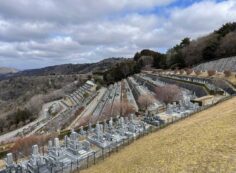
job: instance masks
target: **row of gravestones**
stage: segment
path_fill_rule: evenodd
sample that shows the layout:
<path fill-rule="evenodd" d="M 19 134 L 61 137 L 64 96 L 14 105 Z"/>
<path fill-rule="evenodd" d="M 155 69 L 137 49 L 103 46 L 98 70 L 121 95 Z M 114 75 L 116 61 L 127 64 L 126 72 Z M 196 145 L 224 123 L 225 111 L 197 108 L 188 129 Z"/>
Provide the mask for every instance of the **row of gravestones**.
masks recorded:
<path fill-rule="evenodd" d="M 168 104 L 166 107 L 166 115 L 171 117 L 174 116 L 178 117 L 179 118 L 187 116 L 194 112 L 198 111 L 200 108 L 200 107 L 197 103 L 193 103 L 190 101 L 190 97 L 184 97 L 184 99 L 182 100 L 180 100 L 178 104 L 175 102 L 172 104 Z M 144 116 L 144 121 L 150 124 L 155 126 L 159 126 L 166 123 L 158 114 L 154 115 L 151 115 L 147 113 L 145 117 Z"/>
<path fill-rule="evenodd" d="M 97 124 L 93 134 L 88 137 L 89 141 L 97 145 L 102 148 L 105 148 L 117 145 L 124 140 L 130 137 L 135 137 L 141 133 L 148 129 L 149 125 L 148 125 L 142 121 L 136 120 L 134 119 L 134 115 L 131 115 L 130 119 L 127 117 L 122 117 L 118 118 L 115 126 L 114 127 L 112 119 L 111 119 L 108 124 Z"/>
<path fill-rule="evenodd" d="M 189 81 L 197 83 L 206 85 L 210 90 L 216 90 L 217 88 L 217 87 L 213 85 L 213 84 L 208 81 L 210 80 L 200 78 L 192 77 L 184 77 L 180 76 L 170 75 L 169 77 L 176 79 L 185 80 L 185 81 Z"/>
<path fill-rule="evenodd" d="M 96 145 L 100 148 L 104 148 L 113 146 L 118 145 L 121 141 L 130 137 L 130 136 L 134 137 L 148 129 L 148 125 L 142 121 L 135 119 L 134 114 L 129 118 L 118 117 L 116 123 L 111 119 L 108 124 L 106 122 L 104 125 L 97 123 L 95 128 L 92 128 L 90 124 L 88 131 L 84 131 L 82 127 L 79 134 L 72 130 L 70 136 L 65 136 L 64 141 L 61 146 L 58 138 L 48 141 L 48 151 L 46 155 L 40 155 L 38 145 L 32 146 L 32 153 L 28 160 L 23 161 L 17 164 L 13 161 L 13 157 L 12 153 L 8 153 L 6 159 L 6 169 L 3 170 L 3 172 L 33 172 L 55 172 L 59 170 L 63 167 L 66 168 L 70 167 L 70 164 L 73 163 L 80 162 L 85 159 L 89 156 L 93 155 L 95 151 L 91 148 L 91 143 Z M 80 136 L 87 136 L 87 140 L 78 140 Z"/>
<path fill-rule="evenodd" d="M 205 79 L 198 77 L 183 77 L 172 75 L 171 74 L 172 79 L 174 77 L 176 78 L 183 79 L 194 82 L 203 84 L 207 86 L 210 90 L 219 91 L 223 91 L 228 93 L 229 94 L 235 94 L 236 92 L 226 81 L 217 79 L 203 78 Z"/>
<path fill-rule="evenodd" d="M 81 104 L 83 99 L 84 99 L 84 94 L 90 92 L 90 90 L 92 87 L 92 86 L 87 84 L 86 82 L 85 84 L 80 87 L 73 93 L 67 96 L 72 100 L 70 101 L 74 102 L 74 103 L 79 105 Z"/>
<path fill-rule="evenodd" d="M 170 115 L 173 114 L 179 114 L 181 116 L 186 114 L 187 113 L 192 113 L 192 112 L 197 110 L 199 107 L 198 103 L 193 103 L 190 101 L 190 97 L 184 97 L 184 99 L 179 101 L 179 102 L 177 105 L 175 101 L 173 104 L 168 104 L 167 107 L 166 113 Z"/>

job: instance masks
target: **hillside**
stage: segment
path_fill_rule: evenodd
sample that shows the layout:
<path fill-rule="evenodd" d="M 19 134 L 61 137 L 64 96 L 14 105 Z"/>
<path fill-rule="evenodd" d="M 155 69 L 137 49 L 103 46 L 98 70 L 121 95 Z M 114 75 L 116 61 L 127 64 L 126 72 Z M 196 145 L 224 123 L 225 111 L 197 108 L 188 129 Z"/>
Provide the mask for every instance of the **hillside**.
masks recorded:
<path fill-rule="evenodd" d="M 118 153 L 113 155 L 102 162 L 86 170 L 82 171 L 84 173 L 98 173 L 102 172 L 111 173 L 154 172 L 162 173 L 175 172 L 179 172 L 183 173 L 192 172 L 225 172 L 223 173 L 231 172 L 235 172 L 236 168 L 236 130 L 235 126 L 236 122 L 236 107 L 235 109 L 236 96 L 234 98 L 184 120 L 155 133 L 149 135 L 141 139 L 126 147 Z"/>
<path fill-rule="evenodd" d="M 108 69 L 117 63 L 125 61 L 125 59 L 123 58 L 108 58 L 96 63 L 80 64 L 66 64 L 51 66 L 43 68 L 37 69 L 33 69 L 21 71 L 17 73 L 12 74 L 8 74 L 4 76 L 0 77 L 0 79 L 5 79 L 10 77 L 27 76 L 39 76 L 56 75 L 60 75 L 79 74 L 83 74 L 92 72 L 97 71 L 103 71 Z"/>
<path fill-rule="evenodd" d="M 142 50 L 141 52 L 137 52 L 134 57 L 134 60 L 138 61 L 138 60 L 142 59 L 142 64 L 147 65 L 147 63 L 151 65 L 156 68 L 166 69 L 170 68 L 174 69 L 177 68 L 181 68 L 192 67 L 198 64 L 207 62 L 223 58 L 233 57 L 236 56 L 236 51 L 235 47 L 236 41 L 236 22 L 232 23 L 227 23 L 218 29 L 212 32 L 207 35 L 200 37 L 196 39 L 192 39 L 187 37 L 182 39 L 182 41 L 171 48 L 164 54 L 154 51 L 146 49 Z M 154 60 L 149 60 L 151 56 Z"/>
<path fill-rule="evenodd" d="M 217 60 L 204 63 L 200 64 L 193 68 L 196 70 L 201 70 L 206 71 L 210 69 L 211 70 L 222 71 L 229 70 L 235 72 L 236 70 L 236 57 L 233 57 L 229 58 L 225 58 Z"/>
<path fill-rule="evenodd" d="M 0 80 L 0 89 L 1 87 L 0 94 L 0 134 L 7 131 L 11 129 L 15 129 L 18 125 L 18 120 L 19 114 L 15 114 L 20 110 L 24 110 L 26 108 L 30 113 L 29 120 L 31 121 L 37 117 L 37 115 L 41 109 L 43 103 L 51 101 L 60 98 L 65 94 L 70 93 L 83 83 L 84 79 L 83 75 L 56 75 L 52 76 L 22 76 L 4 80 Z M 73 83 L 74 81 L 78 81 L 78 83 Z"/>

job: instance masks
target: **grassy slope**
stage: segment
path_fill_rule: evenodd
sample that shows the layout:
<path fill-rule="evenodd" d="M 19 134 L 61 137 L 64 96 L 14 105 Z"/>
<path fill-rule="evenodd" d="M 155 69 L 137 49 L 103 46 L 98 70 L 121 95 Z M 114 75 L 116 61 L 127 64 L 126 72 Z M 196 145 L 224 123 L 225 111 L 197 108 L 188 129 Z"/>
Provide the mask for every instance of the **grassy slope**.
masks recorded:
<path fill-rule="evenodd" d="M 203 112 L 197 114 L 185 120 L 168 127 L 158 132 L 149 135 L 135 142 L 118 153 L 113 155 L 101 163 L 81 172 L 86 173 L 105 173 L 109 172 L 116 173 L 130 173 L 134 172 L 137 173 L 156 172 L 161 173 L 174 172 L 225 172 L 236 172 L 236 105 L 235 107 L 236 97 L 218 105 Z"/>

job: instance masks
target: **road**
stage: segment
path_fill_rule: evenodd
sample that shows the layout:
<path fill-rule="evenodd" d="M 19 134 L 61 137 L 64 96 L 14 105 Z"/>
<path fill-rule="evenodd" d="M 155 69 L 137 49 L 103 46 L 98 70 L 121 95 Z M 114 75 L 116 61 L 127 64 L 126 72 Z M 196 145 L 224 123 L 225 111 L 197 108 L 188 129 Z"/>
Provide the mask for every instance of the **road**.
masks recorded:
<path fill-rule="evenodd" d="M 47 118 L 47 114 L 48 108 L 54 103 L 59 101 L 54 101 L 49 103 L 44 104 L 42 110 L 39 115 L 38 119 L 37 119 L 34 121 L 18 129 L 12 131 L 8 133 L 4 134 L 0 136 L 0 142 L 14 139 L 18 133 L 23 132 L 23 129 L 26 129 L 39 123 L 39 125 L 37 125 L 36 129 L 40 128 L 42 125 L 46 125 L 39 122 L 43 121 L 42 120 Z M 63 106 L 62 112 L 65 108 L 64 105 L 60 104 Z M 35 129 L 29 134 L 33 134 L 32 132 L 35 132 Z"/>
<path fill-rule="evenodd" d="M 43 123 L 42 122 L 38 125 L 37 126 L 37 127 L 28 134 L 25 136 L 27 136 L 31 135 L 35 133 L 40 129 L 49 123 L 49 121 L 51 121 L 59 116 L 61 116 L 59 115 L 67 109 L 67 108 L 62 102 L 61 104 L 61 100 L 56 100 L 58 101 L 55 101 L 45 104 L 44 105 L 41 112 L 43 113 L 41 114 L 45 114 L 42 116 L 47 117 L 47 113 L 49 108 L 52 104 L 57 103 L 61 105 L 62 107 L 62 109 L 51 119 L 50 119 Z"/>

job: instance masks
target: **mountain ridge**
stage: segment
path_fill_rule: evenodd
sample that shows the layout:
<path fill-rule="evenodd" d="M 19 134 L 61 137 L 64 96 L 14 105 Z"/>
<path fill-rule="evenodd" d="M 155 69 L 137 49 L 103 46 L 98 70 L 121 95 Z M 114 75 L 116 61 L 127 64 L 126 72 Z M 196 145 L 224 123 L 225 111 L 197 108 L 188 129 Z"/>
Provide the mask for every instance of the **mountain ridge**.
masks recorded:
<path fill-rule="evenodd" d="M 96 71 L 105 71 L 116 64 L 128 60 L 127 58 L 116 58 L 112 57 L 114 58 L 107 58 L 95 63 L 75 64 L 65 64 L 49 66 L 41 68 L 35 69 L 30 69 L 14 72 L 16 73 L 0 73 L 0 79 L 5 79 L 13 77 L 24 76 L 39 76 L 56 75 L 60 75 L 79 74 L 77 73 L 83 74 L 90 73 Z"/>

